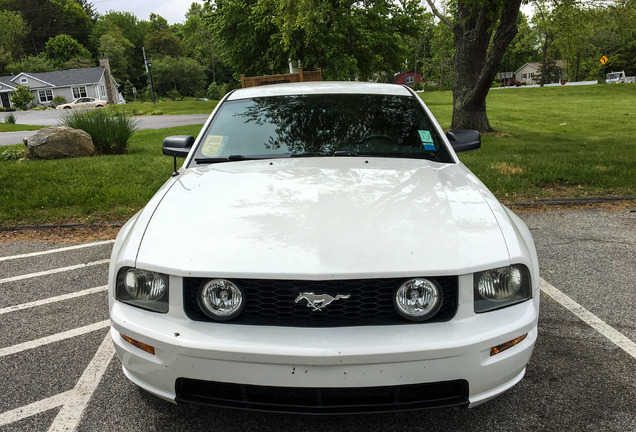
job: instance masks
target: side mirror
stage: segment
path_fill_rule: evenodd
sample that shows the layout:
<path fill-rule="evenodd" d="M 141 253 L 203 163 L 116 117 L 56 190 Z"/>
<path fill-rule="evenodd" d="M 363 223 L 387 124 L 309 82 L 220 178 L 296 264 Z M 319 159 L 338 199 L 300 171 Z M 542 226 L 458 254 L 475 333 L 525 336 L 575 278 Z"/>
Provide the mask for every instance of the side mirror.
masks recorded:
<path fill-rule="evenodd" d="M 185 135 L 168 136 L 163 140 L 162 147 L 162 153 L 165 155 L 183 158 L 187 157 L 194 143 L 194 137 Z"/>
<path fill-rule="evenodd" d="M 475 130 L 450 130 L 445 133 L 450 142 L 453 148 L 456 153 L 473 150 L 479 149 L 481 146 L 481 139 L 479 131 Z"/>
<path fill-rule="evenodd" d="M 168 136 L 163 140 L 162 147 L 162 152 L 164 155 L 173 156 L 173 177 L 178 175 L 176 157 L 184 158 L 187 157 L 194 143 L 194 137 L 185 135 Z"/>

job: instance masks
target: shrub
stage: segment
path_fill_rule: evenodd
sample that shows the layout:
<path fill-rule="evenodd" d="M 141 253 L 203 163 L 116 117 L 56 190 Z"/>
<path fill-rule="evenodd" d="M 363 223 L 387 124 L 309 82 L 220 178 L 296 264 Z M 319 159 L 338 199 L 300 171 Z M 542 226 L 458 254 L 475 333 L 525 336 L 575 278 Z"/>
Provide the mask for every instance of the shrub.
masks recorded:
<path fill-rule="evenodd" d="M 183 99 L 183 98 L 180 94 L 176 89 L 175 89 L 168 91 L 166 94 L 167 97 L 172 100 L 175 101 Z"/>
<path fill-rule="evenodd" d="M 5 150 L 4 152 L 0 153 L 0 160 L 5 161 L 13 161 L 21 159 L 26 157 L 26 151 L 23 149 L 11 149 L 9 150 Z"/>
<path fill-rule="evenodd" d="M 220 91 L 220 87 L 215 81 L 208 86 L 207 91 L 207 97 L 211 100 L 220 100 L 221 98 Z"/>
<path fill-rule="evenodd" d="M 56 95 L 52 100 L 50 105 L 51 107 L 55 107 L 62 104 L 66 104 L 67 102 L 66 98 L 65 97 L 61 95 Z"/>
<path fill-rule="evenodd" d="M 415 91 L 419 91 L 424 90 L 424 83 L 419 81 L 417 82 L 415 82 L 412 88 Z"/>
<path fill-rule="evenodd" d="M 31 103 L 35 96 L 30 93 L 30 87 L 18 86 L 19 87 L 11 92 L 12 95 L 11 101 L 18 109 L 23 110 L 27 110 L 27 105 Z"/>
<path fill-rule="evenodd" d="M 36 106 L 30 109 L 33 111 L 40 111 L 45 110 L 45 107 L 43 106 Z"/>
<path fill-rule="evenodd" d="M 135 131 L 139 129 L 137 120 L 128 115 L 124 112 L 112 112 L 105 110 L 79 111 L 73 111 L 63 114 L 61 121 L 62 125 L 77 129 L 83 130 L 90 135 L 95 146 L 98 154 L 125 154 L 127 150 L 128 141 Z"/>
<path fill-rule="evenodd" d="M 163 115 L 163 111 L 159 110 L 156 110 L 152 112 L 151 115 Z"/>
<path fill-rule="evenodd" d="M 10 115 L 6 115 L 4 119 L 5 123 L 10 124 L 16 124 L 16 119 L 14 115 L 12 114 L 8 114 Z"/>

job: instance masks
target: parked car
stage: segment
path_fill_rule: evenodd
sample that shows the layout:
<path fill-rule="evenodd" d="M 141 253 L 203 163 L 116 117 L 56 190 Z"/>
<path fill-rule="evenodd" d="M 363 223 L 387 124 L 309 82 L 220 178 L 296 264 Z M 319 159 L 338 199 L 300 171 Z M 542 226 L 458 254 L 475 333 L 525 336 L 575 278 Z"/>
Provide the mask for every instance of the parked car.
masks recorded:
<path fill-rule="evenodd" d="M 500 81 L 499 87 L 503 87 L 510 86 L 520 87 L 525 84 L 523 84 L 523 83 L 514 79 L 508 79 L 501 82 Z"/>
<path fill-rule="evenodd" d="M 85 97 L 76 99 L 70 103 L 57 105 L 55 109 L 81 109 L 102 108 L 108 105 L 108 101 L 94 98 L 90 97 Z"/>
<path fill-rule="evenodd" d="M 539 269 L 531 233 L 521 220 L 499 202 L 460 161 L 455 153 L 481 147 L 478 131 L 452 130 L 445 134 L 421 99 L 409 87 L 392 84 L 309 82 L 238 89 L 225 96 L 212 113 L 198 137 L 175 136 L 164 139 L 163 153 L 175 157 L 174 173 L 147 205 L 122 227 L 114 245 L 109 272 L 110 332 L 127 378 L 147 391 L 172 402 L 301 413 L 373 412 L 451 406 L 473 407 L 498 395 L 522 380 L 536 340 L 539 308 Z M 176 157 L 186 158 L 177 171 Z"/>

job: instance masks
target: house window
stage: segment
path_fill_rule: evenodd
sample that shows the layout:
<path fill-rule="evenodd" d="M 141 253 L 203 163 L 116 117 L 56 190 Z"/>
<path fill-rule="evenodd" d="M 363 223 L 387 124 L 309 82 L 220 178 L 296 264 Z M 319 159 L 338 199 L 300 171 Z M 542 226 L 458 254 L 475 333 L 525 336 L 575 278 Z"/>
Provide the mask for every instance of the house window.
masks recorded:
<path fill-rule="evenodd" d="M 409 84 L 414 83 L 414 79 L 415 77 L 411 75 L 407 75 L 406 78 L 406 83 Z"/>
<path fill-rule="evenodd" d="M 535 73 L 529 73 L 529 77 L 532 78 L 533 78 L 534 74 Z"/>
<path fill-rule="evenodd" d="M 527 74 L 525 72 L 523 75 L 522 73 L 522 78 L 525 79 L 527 78 Z"/>
<path fill-rule="evenodd" d="M 28 79 L 26 77 L 22 77 L 21 79 L 20 77 L 20 83 L 28 83 Z"/>
<path fill-rule="evenodd" d="M 87 97 L 87 93 L 85 85 L 80 87 L 74 87 L 72 88 L 73 94 L 74 99 L 77 99 L 81 97 Z"/>
<path fill-rule="evenodd" d="M 52 90 L 39 90 L 38 92 L 40 103 L 42 103 L 49 102 L 53 100 L 53 97 Z"/>
<path fill-rule="evenodd" d="M 107 98 L 107 94 L 106 89 L 104 85 L 100 85 L 100 91 L 101 99 L 103 99 Z"/>

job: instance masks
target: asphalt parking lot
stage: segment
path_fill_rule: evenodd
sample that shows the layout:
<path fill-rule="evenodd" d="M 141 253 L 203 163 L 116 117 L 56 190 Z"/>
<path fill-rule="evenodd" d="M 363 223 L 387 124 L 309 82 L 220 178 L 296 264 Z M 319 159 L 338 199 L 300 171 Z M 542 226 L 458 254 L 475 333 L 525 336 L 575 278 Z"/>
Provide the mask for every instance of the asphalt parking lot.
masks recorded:
<path fill-rule="evenodd" d="M 261 413 L 173 405 L 146 394 L 125 379 L 108 335 L 107 270 L 112 241 L 72 244 L 25 241 L 0 244 L 0 396 L 0 431 L 202 431 L 290 430 L 301 431 L 533 431 L 636 431 L 636 212 L 635 208 L 610 211 L 598 209 L 531 212 L 521 214 L 535 236 L 543 280 L 539 338 L 524 380 L 503 395 L 474 409 L 445 409 L 392 414 L 317 417 Z"/>

